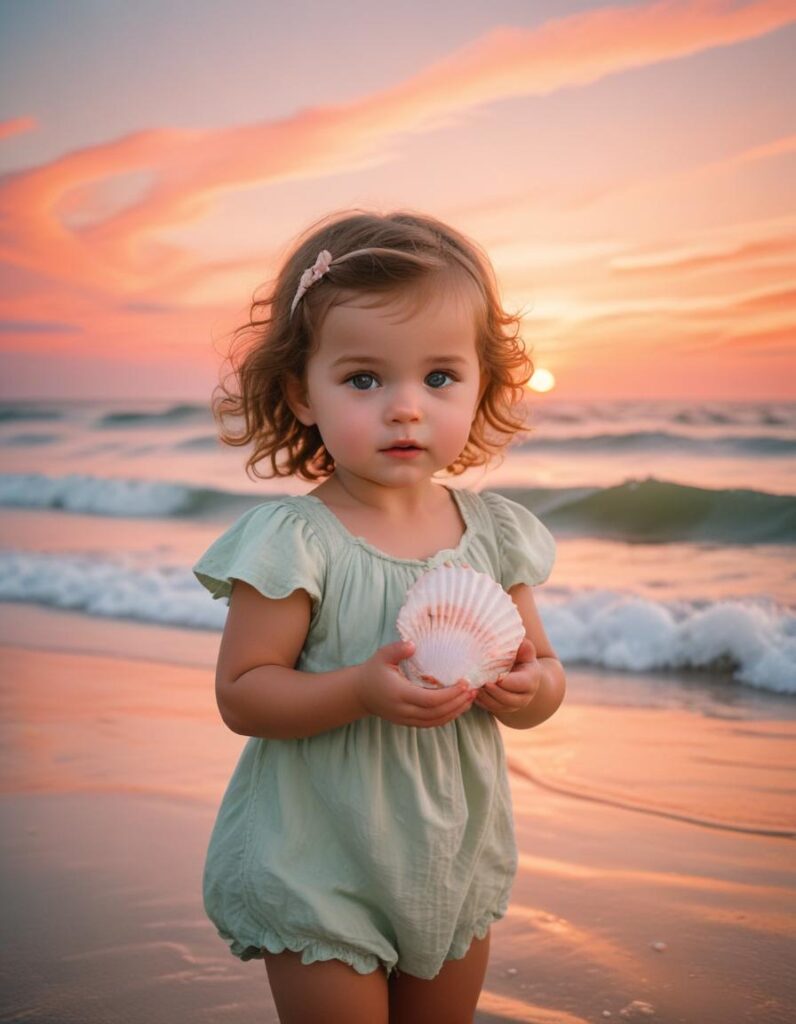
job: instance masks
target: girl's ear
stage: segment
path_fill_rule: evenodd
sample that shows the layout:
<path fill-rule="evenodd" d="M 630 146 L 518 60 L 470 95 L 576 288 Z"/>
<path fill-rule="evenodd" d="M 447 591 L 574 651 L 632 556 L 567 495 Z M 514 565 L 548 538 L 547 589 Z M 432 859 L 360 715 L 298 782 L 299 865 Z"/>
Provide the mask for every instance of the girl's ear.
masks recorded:
<path fill-rule="evenodd" d="M 308 401 L 305 387 L 297 377 L 288 373 L 285 378 L 285 391 L 287 403 L 296 417 L 303 425 L 308 426 L 314 425 L 316 421 Z"/>

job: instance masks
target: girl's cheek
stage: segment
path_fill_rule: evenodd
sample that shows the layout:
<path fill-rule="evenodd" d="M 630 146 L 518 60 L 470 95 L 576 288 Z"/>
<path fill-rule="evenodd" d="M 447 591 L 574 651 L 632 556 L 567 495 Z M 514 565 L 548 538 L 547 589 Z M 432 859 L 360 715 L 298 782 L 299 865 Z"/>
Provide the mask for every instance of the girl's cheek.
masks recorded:
<path fill-rule="evenodd" d="M 336 441 L 345 446 L 347 450 L 352 451 L 360 450 L 372 445 L 374 438 L 374 432 L 373 425 L 369 417 L 363 416 L 360 410 L 354 410 L 347 413 L 339 419 L 334 432 Z"/>

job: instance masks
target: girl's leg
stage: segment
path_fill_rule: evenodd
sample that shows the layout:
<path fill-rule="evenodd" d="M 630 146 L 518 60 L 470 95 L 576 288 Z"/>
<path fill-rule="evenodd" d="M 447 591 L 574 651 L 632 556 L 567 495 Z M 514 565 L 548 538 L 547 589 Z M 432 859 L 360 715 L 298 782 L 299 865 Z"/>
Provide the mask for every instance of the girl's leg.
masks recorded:
<path fill-rule="evenodd" d="M 389 1024 L 472 1024 L 474 1015 L 486 972 L 489 955 L 490 931 L 481 941 L 474 938 L 464 959 L 446 961 L 438 975 L 430 980 L 418 978 L 408 974 L 393 975 L 389 981 Z"/>
<path fill-rule="evenodd" d="M 313 1021 L 328 1024 L 388 1024 L 388 992 L 385 972 L 380 968 L 369 974 L 362 975 L 346 964 L 339 960 L 320 961 L 307 965 L 301 964 L 301 955 L 290 951 L 274 954 L 265 951 L 265 963 L 270 985 L 281 1024 L 308 1024 Z"/>

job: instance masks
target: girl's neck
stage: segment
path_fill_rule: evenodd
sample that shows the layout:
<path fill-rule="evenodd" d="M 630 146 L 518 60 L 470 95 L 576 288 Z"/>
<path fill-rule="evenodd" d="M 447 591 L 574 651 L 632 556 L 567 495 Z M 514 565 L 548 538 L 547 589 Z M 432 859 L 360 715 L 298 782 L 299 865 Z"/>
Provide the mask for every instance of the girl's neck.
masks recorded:
<path fill-rule="evenodd" d="M 337 485 L 330 479 L 310 493 L 321 500 L 330 512 L 351 536 L 363 541 L 380 553 L 395 559 L 424 560 L 433 556 L 439 551 L 458 548 L 465 534 L 467 523 L 452 492 L 442 485 L 429 483 L 430 493 L 423 501 L 414 491 L 410 502 L 384 504 L 375 502 L 371 493 L 362 498 Z M 404 488 L 379 488 L 400 493 Z M 404 499 L 409 492 L 401 495 Z"/>
<path fill-rule="evenodd" d="M 418 517 L 435 513 L 450 504 L 450 497 L 442 485 L 429 480 L 408 487 L 391 487 L 375 484 L 337 471 L 311 492 L 332 508 L 365 514 L 370 513 L 384 518 L 406 521 L 408 517 Z"/>

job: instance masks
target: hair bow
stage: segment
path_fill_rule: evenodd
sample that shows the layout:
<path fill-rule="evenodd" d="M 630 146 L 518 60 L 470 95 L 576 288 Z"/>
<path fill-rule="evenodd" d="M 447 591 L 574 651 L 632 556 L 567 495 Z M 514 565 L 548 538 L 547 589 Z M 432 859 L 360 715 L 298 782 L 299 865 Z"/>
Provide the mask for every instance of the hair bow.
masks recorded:
<path fill-rule="evenodd" d="M 290 315 L 292 315 L 298 303 L 308 288 L 322 278 L 329 269 L 333 258 L 331 254 L 328 250 L 322 250 L 319 253 L 313 266 L 307 269 L 302 273 L 296 293 L 291 306 Z"/>

